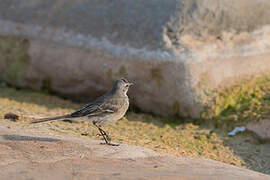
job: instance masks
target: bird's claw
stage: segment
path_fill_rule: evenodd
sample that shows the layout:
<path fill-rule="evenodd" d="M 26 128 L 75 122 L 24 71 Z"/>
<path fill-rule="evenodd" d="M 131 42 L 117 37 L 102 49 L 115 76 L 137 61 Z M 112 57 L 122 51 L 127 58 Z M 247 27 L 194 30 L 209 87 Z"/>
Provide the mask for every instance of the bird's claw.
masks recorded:
<path fill-rule="evenodd" d="M 111 143 L 107 142 L 109 143 L 99 143 L 102 145 L 106 145 L 115 146 L 119 146 L 119 144 L 115 144 Z"/>

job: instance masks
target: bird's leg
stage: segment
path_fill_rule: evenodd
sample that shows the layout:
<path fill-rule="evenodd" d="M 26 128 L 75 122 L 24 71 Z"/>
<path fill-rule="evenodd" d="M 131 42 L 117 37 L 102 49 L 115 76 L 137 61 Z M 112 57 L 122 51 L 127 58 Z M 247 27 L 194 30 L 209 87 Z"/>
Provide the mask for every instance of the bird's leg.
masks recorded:
<path fill-rule="evenodd" d="M 107 135 L 103 133 L 105 132 L 100 128 L 98 126 L 98 128 L 100 132 L 103 137 L 104 141 L 105 139 L 106 144 L 109 144 L 109 139 L 107 139 Z"/>
<path fill-rule="evenodd" d="M 110 143 L 111 138 L 107 135 L 108 134 L 97 125 L 94 123 L 93 123 L 99 130 L 101 134 L 102 135 L 104 140 L 105 140 L 105 143 L 103 143 L 108 145 L 115 146 L 119 146 L 119 144 L 114 144 Z"/>
<path fill-rule="evenodd" d="M 98 129 L 101 131 L 108 141 L 111 141 L 111 137 L 110 139 L 109 135 L 107 135 L 107 133 L 103 130 L 100 128 Z"/>
<path fill-rule="evenodd" d="M 93 123 L 95 127 L 96 126 L 97 127 L 104 140 L 105 140 L 106 144 L 110 142 L 109 141 L 104 133 L 104 131 L 97 125 L 95 124 L 97 123 Z"/>
<path fill-rule="evenodd" d="M 109 137 L 105 131 L 100 128 L 99 127 L 100 132 L 104 135 L 103 138 L 105 136 L 107 138 L 104 138 L 106 143 L 105 144 L 113 146 L 119 146 L 119 144 L 116 144 L 110 143 L 111 138 Z M 107 140 L 106 141 L 106 139 L 107 139 Z"/>

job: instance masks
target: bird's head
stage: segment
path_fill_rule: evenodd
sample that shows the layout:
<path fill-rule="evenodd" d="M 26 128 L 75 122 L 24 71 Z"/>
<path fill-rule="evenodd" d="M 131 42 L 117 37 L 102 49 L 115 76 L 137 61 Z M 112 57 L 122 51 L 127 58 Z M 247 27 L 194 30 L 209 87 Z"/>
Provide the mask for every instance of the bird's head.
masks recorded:
<path fill-rule="evenodd" d="M 123 78 L 119 79 L 114 82 L 113 89 L 115 91 L 120 95 L 122 95 L 126 96 L 128 90 L 131 85 L 132 85 L 134 84 L 130 82 L 129 83 L 127 79 Z"/>

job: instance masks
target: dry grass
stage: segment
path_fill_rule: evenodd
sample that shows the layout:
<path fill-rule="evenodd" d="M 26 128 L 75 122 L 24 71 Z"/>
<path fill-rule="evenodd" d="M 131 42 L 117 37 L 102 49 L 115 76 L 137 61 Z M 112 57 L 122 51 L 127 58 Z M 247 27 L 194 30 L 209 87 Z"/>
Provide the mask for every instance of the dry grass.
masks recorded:
<path fill-rule="evenodd" d="M 220 129 L 216 129 L 209 123 L 204 123 L 196 124 L 188 120 L 182 120 L 175 118 L 165 118 L 155 117 L 145 114 L 129 112 L 126 117 L 114 124 L 103 128 L 108 131 L 114 142 L 136 145 L 147 147 L 161 153 L 172 154 L 178 156 L 208 158 L 234 165 L 242 167 L 247 167 L 251 169 L 270 174 L 270 157 L 266 155 L 270 150 L 270 144 L 259 144 L 252 135 L 247 133 L 231 138 L 226 137 L 225 132 Z M 98 131 L 89 123 L 85 122 L 74 123 L 76 122 L 65 122 L 61 121 L 31 125 L 29 123 L 31 120 L 43 117 L 48 117 L 65 114 L 78 109 L 81 105 L 55 97 L 31 91 L 23 90 L 17 90 L 9 88 L 0 88 L 0 121 L 8 121 L 3 119 L 4 114 L 10 112 L 18 114 L 21 118 L 16 122 L 11 122 L 18 126 L 25 128 L 45 129 L 52 133 L 54 132 L 66 134 L 68 136 L 74 136 L 86 138 L 91 138 L 100 139 L 97 135 Z"/>

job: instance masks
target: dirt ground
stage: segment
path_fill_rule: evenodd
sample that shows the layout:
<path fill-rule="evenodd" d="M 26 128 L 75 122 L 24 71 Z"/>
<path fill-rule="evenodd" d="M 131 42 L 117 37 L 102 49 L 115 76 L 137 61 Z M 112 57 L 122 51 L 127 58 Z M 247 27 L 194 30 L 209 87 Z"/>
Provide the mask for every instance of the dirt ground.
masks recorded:
<path fill-rule="evenodd" d="M 216 128 L 210 123 L 195 123 L 186 119 L 165 118 L 157 117 L 145 114 L 129 112 L 126 117 L 121 120 L 116 124 L 105 127 L 105 130 L 109 132 L 114 142 L 118 143 L 145 147 L 151 149 L 155 152 L 165 155 L 172 155 L 180 157 L 201 158 L 206 158 L 245 168 L 267 174 L 270 174 L 270 142 L 259 142 L 254 135 L 248 132 L 242 133 L 233 137 L 228 137 L 227 133 L 229 129 Z M 0 118 L 1 124 L 5 124 L 11 128 L 26 130 L 36 130 L 46 132 L 47 136 L 51 134 L 58 134 L 71 137 L 90 140 L 91 139 L 99 140 L 101 138 L 97 136 L 97 130 L 89 123 L 81 122 L 77 123 L 73 122 L 54 122 L 32 125 L 28 124 L 31 120 L 43 117 L 48 117 L 65 114 L 78 109 L 81 105 L 55 97 L 31 91 L 23 90 L 17 90 L 9 88 L 0 88 Z M 3 118 L 7 112 L 12 112 L 19 115 L 19 119 L 15 122 Z"/>

